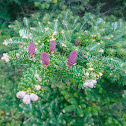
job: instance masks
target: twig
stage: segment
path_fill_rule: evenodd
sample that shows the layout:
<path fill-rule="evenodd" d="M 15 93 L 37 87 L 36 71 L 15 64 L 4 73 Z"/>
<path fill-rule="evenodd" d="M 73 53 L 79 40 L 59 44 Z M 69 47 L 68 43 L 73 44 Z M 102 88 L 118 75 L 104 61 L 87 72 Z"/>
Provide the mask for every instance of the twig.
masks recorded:
<path fill-rule="evenodd" d="M 23 124 L 27 122 L 32 119 L 34 118 L 32 117 L 30 117 L 30 118 L 23 122 Z"/>
<path fill-rule="evenodd" d="M 83 54 L 83 53 L 82 49 L 80 52 L 82 56 L 88 60 L 89 60 L 89 57 Z"/>

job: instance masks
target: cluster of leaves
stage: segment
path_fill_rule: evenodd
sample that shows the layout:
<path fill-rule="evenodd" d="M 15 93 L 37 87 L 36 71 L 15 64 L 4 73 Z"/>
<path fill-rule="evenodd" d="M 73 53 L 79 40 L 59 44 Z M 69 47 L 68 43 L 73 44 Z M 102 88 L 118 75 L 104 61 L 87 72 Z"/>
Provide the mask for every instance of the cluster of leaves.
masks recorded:
<path fill-rule="evenodd" d="M 23 105 L 23 103 L 20 104 L 21 109 L 26 113 L 28 112 L 27 109 L 31 112 L 32 116 L 36 116 L 38 125 L 67 125 L 74 125 L 78 124 L 83 125 L 92 125 L 96 124 L 103 125 L 125 125 L 125 121 L 124 98 L 126 97 L 124 89 L 124 85 L 126 85 L 126 75 L 125 52 L 123 55 L 119 53 L 107 53 L 114 44 L 115 50 L 119 50 L 121 48 L 125 48 L 125 46 L 115 46 L 117 42 L 121 45 L 124 45 L 125 33 L 124 31 L 126 23 L 121 20 L 114 22 L 110 22 L 105 19 L 98 18 L 90 13 L 86 13 L 81 19 L 77 16 L 74 17 L 71 11 L 64 11 L 57 15 L 53 13 L 43 15 L 43 17 L 38 13 L 32 15 L 29 19 L 25 18 L 23 20 L 24 23 L 17 21 L 13 24 L 9 26 L 19 33 L 17 36 L 7 40 L 4 43 L 9 46 L 18 49 L 10 52 L 8 54 L 10 58 L 10 61 L 19 66 L 24 66 L 28 68 L 24 73 L 20 83 L 18 85 L 18 91 L 23 90 L 30 93 L 36 93 L 39 97 L 39 101 L 34 103 L 30 104 L 30 106 Z M 49 52 L 49 47 L 52 37 L 54 37 L 56 42 L 56 50 L 54 56 L 50 56 L 50 63 L 47 69 L 41 66 L 40 59 L 42 52 Z M 67 68 L 66 64 L 68 56 L 72 50 L 76 50 L 78 54 L 77 63 L 70 69 Z M 36 52 L 35 57 L 35 61 L 29 59 L 29 55 L 27 51 L 29 43 L 29 42 L 33 41 L 35 44 Z M 96 79 L 100 78 L 102 72 L 103 74 L 103 78 L 99 79 L 95 89 L 91 89 L 87 87 L 83 87 L 83 83 L 89 80 Z M 36 92 L 34 89 L 35 85 L 41 85 L 41 90 Z M 35 76 L 36 72 L 42 80 L 40 83 Z M 29 119 L 28 122 L 34 123 Z"/>

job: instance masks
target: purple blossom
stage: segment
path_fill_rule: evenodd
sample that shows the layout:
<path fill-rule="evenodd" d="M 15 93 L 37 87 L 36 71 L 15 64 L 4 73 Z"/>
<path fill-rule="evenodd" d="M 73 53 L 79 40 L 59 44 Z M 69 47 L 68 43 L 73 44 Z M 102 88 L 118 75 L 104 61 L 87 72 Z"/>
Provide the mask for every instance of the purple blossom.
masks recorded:
<path fill-rule="evenodd" d="M 52 41 L 49 48 L 50 49 L 50 53 L 54 53 L 56 45 L 55 46 L 55 41 L 53 39 Z"/>
<path fill-rule="evenodd" d="M 47 53 L 45 52 L 43 52 L 41 58 L 42 63 L 45 65 L 49 65 L 49 57 Z"/>
<path fill-rule="evenodd" d="M 35 53 L 35 46 L 33 42 L 31 42 L 29 43 L 28 52 L 32 59 L 34 57 Z"/>
<path fill-rule="evenodd" d="M 68 58 L 67 65 L 69 67 L 70 67 L 74 64 L 75 64 L 77 58 L 77 54 L 76 51 L 72 51 L 69 56 Z"/>

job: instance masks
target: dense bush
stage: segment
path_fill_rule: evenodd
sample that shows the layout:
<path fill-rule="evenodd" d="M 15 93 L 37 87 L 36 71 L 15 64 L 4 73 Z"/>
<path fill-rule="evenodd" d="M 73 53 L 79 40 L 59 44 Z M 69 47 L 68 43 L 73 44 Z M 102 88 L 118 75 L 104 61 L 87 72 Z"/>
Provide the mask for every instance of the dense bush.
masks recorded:
<path fill-rule="evenodd" d="M 29 119 L 24 121 L 26 124 L 49 125 L 113 125 L 125 125 L 125 109 L 124 107 L 126 94 L 124 87 L 126 84 L 126 80 L 125 45 L 125 22 L 121 20 L 109 22 L 107 18 L 102 19 L 95 16 L 90 13 L 86 13 L 82 18 L 73 15 L 71 11 L 63 11 L 57 15 L 53 13 L 42 15 L 39 13 L 33 14 L 29 19 L 25 17 L 22 23 L 18 21 L 9 26 L 9 27 L 14 29 L 17 34 L 10 39 L 5 40 L 3 44 L 13 48 L 15 50 L 3 55 L 2 59 L 6 61 L 8 64 L 12 63 L 17 66 L 24 69 L 23 77 L 17 83 L 18 87 L 17 91 L 25 91 L 22 93 L 27 93 L 27 99 L 17 100 L 20 104 L 19 107 Z M 76 63 L 70 67 L 70 64 L 68 60 L 72 60 L 69 55 L 73 51 L 77 51 L 77 59 Z M 56 45 L 56 49 L 53 54 L 50 54 L 50 42 L 55 41 Z M 41 56 L 43 52 L 49 53 L 49 65 L 47 62 L 48 58 L 42 58 L 42 63 L 47 65 L 40 64 Z M 32 93 L 36 94 L 35 97 L 40 99 L 36 102 L 30 102 L 29 95 Z M 24 96 L 22 94 L 17 96 L 18 98 Z M 35 46 L 35 56 L 34 53 L 34 44 Z M 29 45 L 31 41 L 34 43 Z"/>
<path fill-rule="evenodd" d="M 5 22 L 10 22 L 8 21 L 14 20 L 18 17 L 29 13 L 33 12 L 34 8 L 34 4 L 33 0 L 1 0 L 0 3 L 0 25 Z"/>
<path fill-rule="evenodd" d="M 109 15 L 113 14 L 117 16 L 125 18 L 126 11 L 126 1 L 124 0 L 114 0 L 116 1 L 110 0 L 105 0 L 107 1 L 101 0 L 35 0 L 37 1 L 31 0 L 1 0 L 0 3 L 0 24 L 2 24 L 2 23 L 17 19 L 17 17 L 24 16 L 29 16 L 29 14 L 38 11 L 42 13 L 42 14 L 46 12 L 59 12 L 60 10 L 64 10 L 67 8 L 71 9 L 74 13 L 82 15 L 86 12 L 91 12 L 100 16 L 103 15 Z"/>

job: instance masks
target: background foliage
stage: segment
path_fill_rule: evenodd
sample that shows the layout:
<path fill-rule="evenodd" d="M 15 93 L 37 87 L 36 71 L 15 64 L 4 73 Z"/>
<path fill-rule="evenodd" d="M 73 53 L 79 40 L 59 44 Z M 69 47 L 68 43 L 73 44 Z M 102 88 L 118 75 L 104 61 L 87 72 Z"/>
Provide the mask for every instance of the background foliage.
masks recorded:
<path fill-rule="evenodd" d="M 125 18 L 126 13 L 125 11 L 126 5 L 126 1 L 124 0 L 114 0 L 116 1 L 110 0 L 105 0 L 107 1 L 101 0 L 35 0 L 37 1 L 31 0 L 1 0 L 0 3 L 0 24 L 1 24 L 6 21 L 6 22 L 14 20 L 17 17 L 23 16 L 27 16 L 35 11 L 40 11 L 43 13 L 50 11 L 60 11 L 60 10 L 68 8 L 72 10 L 74 13 L 82 15 L 86 12 L 92 12 L 100 16 L 107 15 L 111 15 L 113 14 L 119 17 Z"/>

